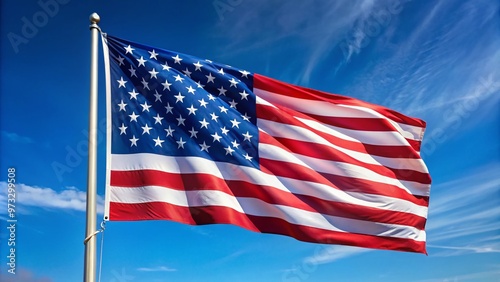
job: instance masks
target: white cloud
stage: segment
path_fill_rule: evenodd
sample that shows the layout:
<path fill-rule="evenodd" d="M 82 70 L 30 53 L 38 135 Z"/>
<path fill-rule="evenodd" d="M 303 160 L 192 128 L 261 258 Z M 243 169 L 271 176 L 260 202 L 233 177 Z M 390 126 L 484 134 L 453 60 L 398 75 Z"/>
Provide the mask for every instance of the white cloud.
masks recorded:
<path fill-rule="evenodd" d="M 305 262 L 315 264 L 323 264 L 328 263 L 349 257 L 353 256 L 370 251 L 370 249 L 361 248 L 348 246 L 336 245 L 330 245 L 328 246 L 322 246 L 320 250 L 319 248 L 314 255 L 305 258 Z"/>
<path fill-rule="evenodd" d="M 440 256 L 453 256 L 470 253 L 500 252 L 500 243 L 498 239 L 500 211 L 500 200 L 497 196 L 500 192 L 500 178 L 497 177 L 500 170 L 500 164 L 496 163 L 479 168 L 476 172 L 445 183 L 437 184 L 432 188 L 427 228 L 427 240 L 431 255 Z"/>
<path fill-rule="evenodd" d="M 16 184 L 16 211 L 22 213 L 29 213 L 28 207 L 35 207 L 53 210 L 63 210 L 86 211 L 86 192 L 73 187 L 67 187 L 59 191 L 57 191 L 51 188 L 46 188 L 35 186 L 31 186 L 23 184 Z M 0 197 L 1 203 L 7 203 L 7 182 L 0 182 Z M 103 197 L 98 195 L 97 198 L 97 210 L 99 214 L 102 214 L 104 210 L 104 202 Z M 5 208 L 0 212 L 6 212 Z"/>
<path fill-rule="evenodd" d="M 173 272 L 178 270 L 176 269 L 165 266 L 157 266 L 155 267 L 143 267 L 137 268 L 137 271 L 148 272 Z"/>
<path fill-rule="evenodd" d="M 363 99 L 392 108 L 406 114 L 421 117 L 429 121 L 430 125 L 442 127 L 445 120 L 454 114 L 462 120 L 461 125 L 472 124 L 483 119 L 486 115 L 496 111 L 495 102 L 499 99 L 497 94 L 500 89 L 500 72 L 497 65 L 500 60 L 500 51 L 497 47 L 500 43 L 500 37 L 496 31 L 497 21 L 490 11 L 497 11 L 500 7 L 498 3 L 486 2 L 473 6 L 463 1 L 442 1 L 435 4 L 431 11 L 417 24 L 407 30 L 404 40 L 400 38 L 402 30 L 395 19 L 388 31 L 373 39 L 374 50 L 385 50 L 385 52 L 369 54 L 370 62 L 363 65 L 356 77 L 345 91 L 347 95 L 354 95 Z M 481 111 L 476 107 L 463 113 L 463 108 L 475 102 L 482 106 Z M 493 81 L 493 87 L 484 87 L 484 79 Z M 442 14 L 448 14 L 453 11 L 452 16 L 447 16 L 448 22 L 442 22 Z M 477 33 L 475 27 L 481 25 L 483 29 L 482 33 Z M 484 17 L 478 15 L 485 13 Z"/>
<path fill-rule="evenodd" d="M 339 44 L 349 38 L 349 43 L 351 38 L 355 38 L 354 44 L 346 44 L 349 48 L 347 59 L 354 53 L 360 52 L 358 46 L 366 34 L 360 30 L 359 26 L 365 23 L 372 11 L 377 11 L 394 1 L 353 0 L 348 2 L 336 1 L 319 1 L 311 2 L 307 1 L 297 2 L 284 1 L 279 3 L 275 1 L 261 1 L 257 4 L 252 4 L 251 9 L 245 9 L 250 2 L 244 3 L 237 7 L 238 11 L 225 14 L 225 19 L 219 24 L 220 32 L 231 38 L 231 42 L 222 53 L 226 56 L 239 55 L 250 50 L 266 50 L 262 57 L 267 58 L 271 55 L 282 53 L 283 49 L 289 47 L 291 42 L 294 47 L 299 48 L 293 60 L 288 60 L 285 68 L 280 64 L 280 72 L 284 75 L 290 75 L 292 82 L 307 84 L 313 72 L 320 63 L 324 63 L 325 58 L 336 49 L 340 51 Z M 272 9 L 274 15 L 281 15 L 276 18 L 265 16 Z M 341 58 L 338 62 L 331 62 L 334 67 L 345 59 Z M 258 25 L 252 24 L 259 21 Z"/>
<path fill-rule="evenodd" d="M 31 271 L 27 269 L 21 268 L 22 269 L 17 269 L 16 274 L 4 273 L 0 273 L 0 281 L 5 282 L 50 282 L 54 281 L 50 278 L 46 277 L 36 277 L 36 275 Z"/>
<path fill-rule="evenodd" d="M 434 278 L 430 279 L 420 280 L 417 282 L 445 282 L 468 281 L 498 281 L 496 280 L 500 275 L 500 270 L 493 270 L 489 271 L 477 272 L 474 273 L 460 274 L 452 276 L 440 278 Z"/>
<path fill-rule="evenodd" d="M 25 144 L 29 144 L 34 143 L 33 139 L 30 138 L 25 136 L 22 136 L 18 134 L 17 133 L 4 131 L 0 131 L 2 137 L 6 138 L 12 142 L 16 143 Z"/>
<path fill-rule="evenodd" d="M 458 247 L 448 246 L 432 245 L 428 245 L 428 247 L 433 248 L 448 250 L 451 252 L 442 252 L 435 255 L 433 256 L 453 256 L 462 255 L 465 253 L 500 253 L 500 249 L 496 249 L 492 247 L 476 247 L 472 246 Z"/>

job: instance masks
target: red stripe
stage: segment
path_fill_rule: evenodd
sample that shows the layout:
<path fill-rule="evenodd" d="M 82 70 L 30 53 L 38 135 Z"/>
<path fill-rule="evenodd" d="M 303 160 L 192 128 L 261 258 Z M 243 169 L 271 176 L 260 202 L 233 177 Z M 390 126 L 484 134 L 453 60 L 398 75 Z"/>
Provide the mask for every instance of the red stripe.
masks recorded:
<path fill-rule="evenodd" d="M 396 128 L 389 121 L 384 119 L 364 118 L 349 118 L 329 117 L 321 116 L 317 115 L 307 114 L 311 119 L 327 124 L 347 129 L 363 131 L 372 131 L 379 132 L 390 131 L 397 132 L 400 134 Z M 421 141 L 413 139 L 405 138 L 408 143 L 418 152 L 420 151 Z"/>
<path fill-rule="evenodd" d="M 216 206 L 190 208 L 159 202 L 154 202 L 139 204 L 127 204 L 110 202 L 110 220 L 119 221 L 158 220 L 169 220 L 192 225 L 217 224 L 232 224 L 256 232 L 277 234 L 289 236 L 301 241 L 320 243 L 348 245 L 355 246 L 378 249 L 387 249 L 412 252 L 426 253 L 425 246 L 425 242 L 414 241 L 416 240 L 379 236 L 338 232 L 316 228 L 293 224 L 278 218 L 256 216 L 240 213 L 232 209 L 225 207 L 214 207 Z"/>
<path fill-rule="evenodd" d="M 390 131 L 397 132 L 397 130 L 394 126 L 389 120 L 381 118 L 364 118 L 344 117 L 340 117 L 324 116 L 307 113 L 307 114 L 302 113 L 308 116 L 312 119 L 320 122 L 321 123 L 328 124 L 334 126 L 353 130 L 368 131 Z"/>
<path fill-rule="evenodd" d="M 273 141 L 263 141 L 265 140 L 261 137 L 268 134 L 260 134 L 261 138 L 261 142 L 266 143 L 274 144 L 278 143 L 278 146 L 288 148 L 291 152 L 306 156 L 329 161 L 334 161 L 346 163 L 363 167 L 384 176 L 399 180 L 412 181 L 424 184 L 430 184 L 431 180 L 429 174 L 407 169 L 397 169 L 373 164 L 369 164 L 359 161 L 344 153 L 325 145 L 315 143 L 299 141 L 283 138 L 276 137 Z"/>
<path fill-rule="evenodd" d="M 152 170 L 140 170 L 138 171 L 111 171 L 111 185 L 119 187 L 128 187 L 134 190 L 134 187 L 151 186 L 167 187 L 173 189 L 183 191 L 214 190 L 238 197 L 256 198 L 261 200 L 270 204 L 283 205 L 300 209 L 312 212 L 317 212 L 322 214 L 367 221 L 411 226 L 423 230 L 425 226 L 426 219 L 413 214 L 395 211 L 391 211 L 345 203 L 326 200 L 310 195 L 295 194 L 287 192 L 268 186 L 263 186 L 241 181 L 233 181 L 223 180 L 212 175 L 204 174 L 175 174 Z"/>
<path fill-rule="evenodd" d="M 282 95 L 303 99 L 328 102 L 330 103 L 364 107 L 372 109 L 389 118 L 394 121 L 423 128 L 425 128 L 426 124 L 425 121 L 415 118 L 409 117 L 390 109 L 349 97 L 339 95 L 294 85 L 286 83 L 270 78 L 258 74 L 254 74 L 254 88 L 256 88 Z"/>
<path fill-rule="evenodd" d="M 372 155 L 386 157 L 399 158 L 420 159 L 420 155 L 415 151 L 417 146 L 418 141 L 411 140 L 405 139 L 413 146 L 409 146 L 402 144 L 400 146 L 386 145 L 378 145 L 364 144 L 359 142 L 351 141 L 339 138 L 313 128 L 307 125 L 293 117 L 294 115 L 298 117 L 313 120 L 305 115 L 288 109 L 277 109 L 272 107 L 258 104 L 257 107 L 257 114 L 258 118 L 289 125 L 293 125 L 308 129 L 315 134 L 325 139 L 330 143 L 351 150 Z"/>
<path fill-rule="evenodd" d="M 289 163 L 284 164 L 283 162 L 270 160 L 261 158 L 261 165 L 264 169 L 269 171 L 278 176 L 301 180 L 302 181 L 309 181 L 325 185 L 343 191 L 384 196 L 405 200 L 421 206 L 428 206 L 429 199 L 425 196 L 413 195 L 396 186 L 381 183 L 363 179 L 355 178 L 324 173 L 320 173 L 300 165 Z"/>

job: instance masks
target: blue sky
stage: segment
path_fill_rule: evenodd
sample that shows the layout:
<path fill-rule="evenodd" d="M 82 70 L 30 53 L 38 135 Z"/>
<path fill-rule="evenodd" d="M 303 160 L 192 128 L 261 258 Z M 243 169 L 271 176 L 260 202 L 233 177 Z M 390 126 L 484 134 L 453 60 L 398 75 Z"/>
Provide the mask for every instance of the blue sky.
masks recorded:
<path fill-rule="evenodd" d="M 57 0 L 24 1 L 6 0 L 1 2 L 0 119 L 0 281 L 81 281 L 83 270 L 83 240 L 85 227 L 86 149 L 89 96 L 89 14 L 97 11 L 101 17 L 100 27 L 107 33 L 134 41 L 214 60 L 295 84 L 354 97 L 389 107 L 428 122 L 422 152 L 433 179 L 428 220 L 428 255 L 305 243 L 282 236 L 256 233 L 227 225 L 191 226 L 164 221 L 146 222 L 108 222 L 104 237 L 102 281 L 457 281 L 498 281 L 500 274 L 500 67 L 500 2 L 489 0 L 407 1 L 403 0 L 299 1 L 230 0 L 198 1 L 132 1 L 85 1 Z M 16 276 L 7 273 L 7 169 L 15 167 L 17 187 Z M 104 133 L 101 129 L 99 148 L 98 194 L 100 211 L 104 192 Z M 100 48 L 99 120 L 103 120 L 105 111 L 103 62 Z"/>

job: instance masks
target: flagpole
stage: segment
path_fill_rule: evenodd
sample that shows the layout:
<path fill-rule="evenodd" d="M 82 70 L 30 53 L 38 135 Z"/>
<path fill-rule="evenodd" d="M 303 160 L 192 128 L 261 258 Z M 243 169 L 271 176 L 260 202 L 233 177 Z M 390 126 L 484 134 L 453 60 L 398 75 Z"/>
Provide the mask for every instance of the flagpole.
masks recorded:
<path fill-rule="evenodd" d="M 97 108 L 98 86 L 98 39 L 99 29 L 98 25 L 100 18 L 97 13 L 90 14 L 91 48 L 90 73 L 90 98 L 89 121 L 89 141 L 88 167 L 87 190 L 86 221 L 85 257 L 84 268 L 84 282 L 94 282 L 96 277 L 96 240 L 95 236 L 96 224 L 96 209 L 97 155 Z"/>

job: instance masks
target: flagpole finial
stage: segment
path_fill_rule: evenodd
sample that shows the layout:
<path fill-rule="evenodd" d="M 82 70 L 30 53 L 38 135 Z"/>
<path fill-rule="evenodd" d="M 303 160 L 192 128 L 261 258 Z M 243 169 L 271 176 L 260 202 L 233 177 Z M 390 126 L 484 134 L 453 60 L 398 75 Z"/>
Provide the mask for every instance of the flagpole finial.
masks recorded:
<path fill-rule="evenodd" d="M 98 24 L 100 21 L 100 16 L 96 13 L 92 13 L 89 18 L 92 25 L 93 24 Z"/>

